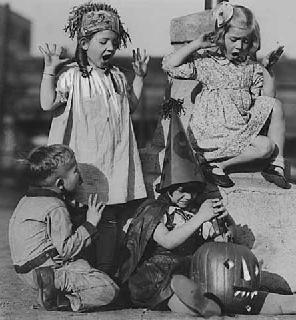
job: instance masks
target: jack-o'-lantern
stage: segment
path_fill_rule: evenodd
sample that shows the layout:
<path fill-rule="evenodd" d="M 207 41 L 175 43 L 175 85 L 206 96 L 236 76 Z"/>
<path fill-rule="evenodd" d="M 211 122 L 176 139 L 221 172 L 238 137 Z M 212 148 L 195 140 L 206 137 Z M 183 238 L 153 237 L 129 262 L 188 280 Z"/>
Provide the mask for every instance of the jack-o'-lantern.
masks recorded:
<path fill-rule="evenodd" d="M 214 242 L 208 242 L 200 247 L 193 256 L 191 268 L 191 277 L 198 285 L 205 294 L 216 296 L 219 300 L 224 313 L 251 314 L 254 312 L 253 308 L 256 296 L 257 296 L 260 283 L 260 272 L 258 260 L 250 250 L 246 247 L 232 243 Z"/>

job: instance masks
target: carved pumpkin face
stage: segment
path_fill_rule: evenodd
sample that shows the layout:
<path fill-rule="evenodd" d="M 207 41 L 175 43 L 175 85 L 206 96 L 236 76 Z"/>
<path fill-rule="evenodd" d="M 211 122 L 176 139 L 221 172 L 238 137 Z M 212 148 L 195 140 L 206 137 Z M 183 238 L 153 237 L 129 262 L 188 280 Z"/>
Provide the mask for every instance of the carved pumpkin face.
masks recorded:
<path fill-rule="evenodd" d="M 252 314 L 253 299 L 258 293 L 260 281 L 260 276 L 259 263 L 253 253 L 246 247 L 232 243 L 214 242 L 208 242 L 199 248 L 193 256 L 191 268 L 191 278 L 199 284 L 205 294 L 214 294 L 221 302 L 225 313 Z"/>

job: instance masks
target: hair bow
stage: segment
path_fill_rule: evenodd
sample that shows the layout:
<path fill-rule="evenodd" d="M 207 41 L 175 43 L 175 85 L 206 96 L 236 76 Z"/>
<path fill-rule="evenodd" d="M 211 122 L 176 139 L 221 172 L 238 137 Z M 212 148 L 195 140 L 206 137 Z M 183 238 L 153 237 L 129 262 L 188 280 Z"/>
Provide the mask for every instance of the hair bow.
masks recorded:
<path fill-rule="evenodd" d="M 214 9 L 213 14 L 217 27 L 219 28 L 223 27 L 226 23 L 230 21 L 233 16 L 233 6 L 227 2 L 223 1 L 221 4 L 217 5 L 218 6 Z"/>

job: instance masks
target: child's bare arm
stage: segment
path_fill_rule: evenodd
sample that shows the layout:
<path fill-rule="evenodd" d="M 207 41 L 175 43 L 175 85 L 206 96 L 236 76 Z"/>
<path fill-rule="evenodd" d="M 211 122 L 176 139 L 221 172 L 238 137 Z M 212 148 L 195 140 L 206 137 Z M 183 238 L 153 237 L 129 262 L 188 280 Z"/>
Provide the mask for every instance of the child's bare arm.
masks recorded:
<path fill-rule="evenodd" d="M 268 70 L 264 68 L 263 73 L 263 90 L 262 92 L 263 96 L 266 96 L 274 98 L 276 94 L 275 76 L 272 70 L 268 71 Z"/>
<path fill-rule="evenodd" d="M 57 44 L 50 45 L 47 43 L 43 46 L 39 46 L 39 51 L 43 54 L 44 58 L 44 69 L 41 82 L 40 91 L 40 102 L 42 110 L 50 110 L 56 107 L 54 103 L 56 95 L 55 90 L 55 74 L 57 66 L 69 59 L 61 59 L 60 56 L 62 52 L 62 47 L 55 45 Z"/>
<path fill-rule="evenodd" d="M 279 46 L 278 48 L 272 51 L 263 58 L 262 63 L 265 69 L 263 71 L 263 95 L 271 97 L 275 97 L 276 94 L 275 77 L 273 69 L 274 65 L 277 63 L 281 56 L 284 50 L 283 51 L 284 46 Z"/>
<path fill-rule="evenodd" d="M 199 210 L 197 214 L 195 215 L 188 221 L 182 225 L 170 231 L 167 229 L 163 222 L 158 225 L 154 232 L 153 239 L 162 246 L 168 249 L 173 249 L 181 244 L 189 237 L 205 222 L 217 217 L 223 217 L 228 214 L 223 206 L 218 203 L 214 203 L 210 200 L 206 200 L 202 205 Z"/>
<path fill-rule="evenodd" d="M 148 63 L 150 58 L 147 54 L 145 49 L 144 48 L 143 53 L 141 53 L 139 48 L 136 49 L 138 50 L 133 50 L 133 61 L 132 63 L 133 69 L 135 73 L 135 77 L 133 81 L 132 90 L 130 97 L 130 112 L 133 113 L 138 105 L 142 93 L 144 78 L 146 77 L 148 70 Z"/>

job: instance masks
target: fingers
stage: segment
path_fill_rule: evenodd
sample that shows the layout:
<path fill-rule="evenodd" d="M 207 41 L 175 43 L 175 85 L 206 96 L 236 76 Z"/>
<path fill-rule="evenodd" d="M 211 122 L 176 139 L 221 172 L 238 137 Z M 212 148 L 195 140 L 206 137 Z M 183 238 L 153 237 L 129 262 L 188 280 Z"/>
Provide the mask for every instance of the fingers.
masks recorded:
<path fill-rule="evenodd" d="M 204 34 L 204 37 L 205 41 L 208 41 L 213 43 L 215 40 L 215 32 L 211 32 Z"/>
<path fill-rule="evenodd" d="M 98 212 L 101 213 L 104 209 L 106 205 L 106 204 L 102 202 L 98 202 L 95 207 Z"/>
<path fill-rule="evenodd" d="M 212 202 L 213 212 L 215 216 L 219 216 L 219 218 L 220 218 L 224 217 L 228 215 L 228 212 L 225 207 L 223 203 L 222 199 L 212 199 Z"/>
<path fill-rule="evenodd" d="M 61 55 L 63 51 L 63 47 L 61 46 L 56 46 L 55 44 L 55 51 L 56 55 L 60 56 Z"/>
<path fill-rule="evenodd" d="M 136 48 L 138 49 L 133 49 L 132 54 L 133 52 L 133 62 L 148 63 L 150 58 L 148 54 L 147 53 L 146 49 L 145 48 L 141 54 L 141 52 L 140 48 Z"/>
<path fill-rule="evenodd" d="M 105 203 L 104 203 L 100 201 L 98 203 L 98 195 L 96 194 L 92 194 L 89 196 L 88 203 L 89 208 L 94 208 L 101 213 L 105 207 L 106 206 Z"/>
<path fill-rule="evenodd" d="M 63 50 L 63 47 L 56 44 L 53 44 L 45 43 L 43 46 L 39 45 L 38 48 L 40 52 L 44 55 L 49 55 L 54 56 L 52 55 L 60 56 Z"/>
<path fill-rule="evenodd" d="M 90 196 L 89 194 L 88 205 L 90 207 L 94 207 L 96 205 L 97 201 L 97 194 L 91 194 Z"/>
<path fill-rule="evenodd" d="M 42 54 L 43 55 L 47 54 L 46 53 L 45 49 L 40 45 L 38 47 L 39 50 Z"/>

